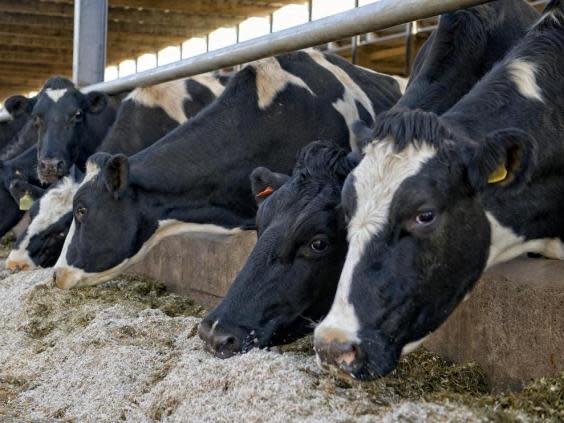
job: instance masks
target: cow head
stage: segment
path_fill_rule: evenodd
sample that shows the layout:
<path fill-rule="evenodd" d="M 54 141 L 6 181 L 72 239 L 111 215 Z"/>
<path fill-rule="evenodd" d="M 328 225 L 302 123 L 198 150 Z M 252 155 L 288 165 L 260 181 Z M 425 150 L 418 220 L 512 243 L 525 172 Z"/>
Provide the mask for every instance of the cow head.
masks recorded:
<path fill-rule="evenodd" d="M 316 142 L 306 147 L 301 153 L 292 176 L 281 175 L 264 168 L 257 168 L 251 175 L 252 187 L 259 206 L 257 217 L 258 241 L 252 253 L 221 304 L 204 319 L 199 328 L 199 335 L 217 356 L 225 358 L 253 347 L 264 347 L 287 342 L 304 335 L 313 329 L 313 322 L 323 317 L 328 311 L 332 301 L 346 252 L 346 233 L 339 205 L 341 188 L 346 176 L 358 161 L 357 155 L 350 154 L 330 143 Z"/>
<path fill-rule="evenodd" d="M 54 187 L 45 193 L 40 199 L 35 201 L 30 210 L 31 223 L 16 241 L 14 249 L 10 253 L 6 263 L 7 268 L 13 270 L 31 270 L 37 267 L 50 267 L 54 265 L 62 249 L 64 242 L 72 221 L 72 206 L 73 196 L 79 186 L 77 180 L 69 176 L 64 178 Z M 18 193 L 11 192 L 13 196 L 18 195 L 21 199 L 24 192 L 30 195 L 34 187 L 18 184 Z"/>
<path fill-rule="evenodd" d="M 85 128 L 93 115 L 97 115 L 109 107 L 107 97 L 104 93 L 94 92 L 83 94 L 73 86 L 71 82 L 63 79 L 57 84 L 49 81 L 39 95 L 32 114 L 32 122 L 36 129 L 38 138 L 38 174 L 43 183 L 53 183 L 69 173 L 70 168 L 83 154 L 82 150 L 87 147 L 85 139 Z"/>
<path fill-rule="evenodd" d="M 534 141 L 520 130 L 508 129 L 490 134 L 481 140 L 470 140 L 447 129 L 436 115 L 419 111 L 387 113 L 380 117 L 375 134 L 375 141 L 364 150 L 365 156 L 357 168 L 348 176 L 342 191 L 342 206 L 348 218 L 348 233 L 349 247 L 333 304 L 328 315 L 315 330 L 314 344 L 318 358 L 323 367 L 335 368 L 357 379 L 370 379 L 386 374 L 394 369 L 401 354 L 409 351 L 440 325 L 466 296 L 488 263 L 492 239 L 489 218 L 481 202 L 481 196 L 500 190 L 518 190 L 528 178 L 535 156 Z"/>
<path fill-rule="evenodd" d="M 88 160 L 87 173 L 73 200 L 73 220 L 61 254 L 55 266 L 55 283 L 61 288 L 69 288 L 77 286 L 98 284 L 120 273 L 128 261 L 140 250 L 144 243 L 156 229 L 157 221 L 148 216 L 150 205 L 139 199 L 139 189 L 129 182 L 129 163 L 127 157 L 123 155 L 112 156 L 106 153 L 97 153 Z"/>

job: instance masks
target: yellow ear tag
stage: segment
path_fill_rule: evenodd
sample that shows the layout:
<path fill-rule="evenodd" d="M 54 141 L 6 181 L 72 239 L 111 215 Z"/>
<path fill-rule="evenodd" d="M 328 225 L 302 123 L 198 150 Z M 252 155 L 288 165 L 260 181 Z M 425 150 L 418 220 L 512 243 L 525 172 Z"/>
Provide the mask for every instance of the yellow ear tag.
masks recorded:
<path fill-rule="evenodd" d="M 506 168 L 504 164 L 502 164 L 494 171 L 489 175 L 488 182 L 489 184 L 493 184 L 498 183 L 504 181 L 507 177 L 508 173 Z"/>
<path fill-rule="evenodd" d="M 19 209 L 22 211 L 28 211 L 31 207 L 33 203 L 33 200 L 30 194 L 26 190 L 26 193 L 20 198 L 19 203 Z"/>

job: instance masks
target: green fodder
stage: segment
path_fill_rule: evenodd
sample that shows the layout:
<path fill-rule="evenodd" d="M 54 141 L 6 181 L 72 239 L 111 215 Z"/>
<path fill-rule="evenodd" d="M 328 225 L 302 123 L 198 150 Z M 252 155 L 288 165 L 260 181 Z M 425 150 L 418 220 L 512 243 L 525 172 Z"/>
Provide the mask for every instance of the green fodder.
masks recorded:
<path fill-rule="evenodd" d="M 126 276 L 115 281 L 99 286 L 66 290 L 62 290 L 43 285 L 38 285 L 28 292 L 24 300 L 25 319 L 22 328 L 29 336 L 35 339 L 43 338 L 56 329 L 69 333 L 78 328 L 85 327 L 95 318 L 97 310 L 102 306 L 111 306 L 123 304 L 136 311 L 148 309 L 158 309 L 170 317 L 187 316 L 202 317 L 205 310 L 188 298 L 168 293 L 162 283 L 137 277 Z"/>
<path fill-rule="evenodd" d="M 564 372 L 556 377 L 533 380 L 518 392 L 494 393 L 490 388 L 486 375 L 479 365 L 472 363 L 452 363 L 435 354 L 422 348 L 401 358 L 398 367 L 388 376 L 369 382 L 359 382 L 332 376 L 319 376 L 316 386 L 321 386 L 331 394 L 339 393 L 344 394 L 350 390 L 360 390 L 366 393 L 373 404 L 378 407 L 394 405 L 403 400 L 412 401 L 427 401 L 435 403 L 466 407 L 483 417 L 487 421 L 505 422 L 523 418 L 534 421 L 549 421 L 560 422 L 564 421 Z M 312 337 L 308 337 L 282 347 L 281 351 L 308 355 L 312 354 Z M 328 378 L 333 382 L 325 385 L 322 380 Z M 314 373 L 308 372 L 314 377 Z"/>

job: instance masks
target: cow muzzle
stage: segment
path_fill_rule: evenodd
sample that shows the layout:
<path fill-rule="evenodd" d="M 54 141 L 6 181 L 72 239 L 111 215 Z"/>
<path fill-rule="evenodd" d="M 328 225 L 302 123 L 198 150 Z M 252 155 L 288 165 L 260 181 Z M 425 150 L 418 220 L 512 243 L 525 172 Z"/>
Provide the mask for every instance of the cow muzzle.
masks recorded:
<path fill-rule="evenodd" d="M 57 181 L 61 178 L 65 176 L 67 172 L 67 168 L 65 160 L 55 159 L 40 159 L 38 166 L 38 173 L 43 183 L 53 183 Z"/>
<path fill-rule="evenodd" d="M 36 266 L 30 258 L 25 250 L 20 250 L 16 249 L 11 251 L 7 259 L 6 264 L 6 269 L 13 271 L 25 271 L 32 270 L 36 268 Z"/>
<path fill-rule="evenodd" d="M 207 350 L 219 358 L 226 359 L 243 352 L 244 341 L 246 338 L 246 334 L 242 330 L 234 328 L 228 328 L 221 324 L 218 320 L 214 321 L 204 319 L 200 324 L 198 328 L 198 334 L 204 343 Z"/>
<path fill-rule="evenodd" d="M 324 328 L 324 330 L 316 332 L 314 340 L 314 349 L 317 356 L 318 364 L 325 370 L 341 372 L 353 377 L 363 366 L 363 355 L 361 345 L 356 341 L 351 339 L 346 333 L 336 329 L 328 328 Z"/>
<path fill-rule="evenodd" d="M 55 268 L 53 276 L 53 281 L 56 286 L 61 289 L 69 289 L 74 287 L 78 285 L 81 280 L 83 276 L 81 271 L 77 269 L 71 268 Z"/>

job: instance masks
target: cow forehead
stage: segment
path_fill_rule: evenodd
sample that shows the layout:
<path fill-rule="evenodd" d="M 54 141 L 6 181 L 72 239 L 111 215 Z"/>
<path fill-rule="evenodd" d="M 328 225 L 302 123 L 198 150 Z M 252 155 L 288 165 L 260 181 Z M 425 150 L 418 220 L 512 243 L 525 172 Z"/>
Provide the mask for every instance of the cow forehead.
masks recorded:
<path fill-rule="evenodd" d="M 359 241 L 362 245 L 371 237 L 381 232 L 388 219 L 389 212 L 393 198 L 399 187 L 406 179 L 415 175 L 420 171 L 423 165 L 437 155 L 437 150 L 427 142 L 417 141 L 409 144 L 404 150 L 397 152 L 392 138 L 379 141 L 375 141 L 367 146 L 365 150 L 365 156 L 353 173 L 353 184 L 356 196 L 356 210 L 352 211 L 352 215 L 348 229 L 349 242 Z"/>
<path fill-rule="evenodd" d="M 61 98 L 65 96 L 65 94 L 69 91 L 66 89 L 57 89 L 47 88 L 45 91 L 46 95 L 54 102 L 57 103 Z"/>

